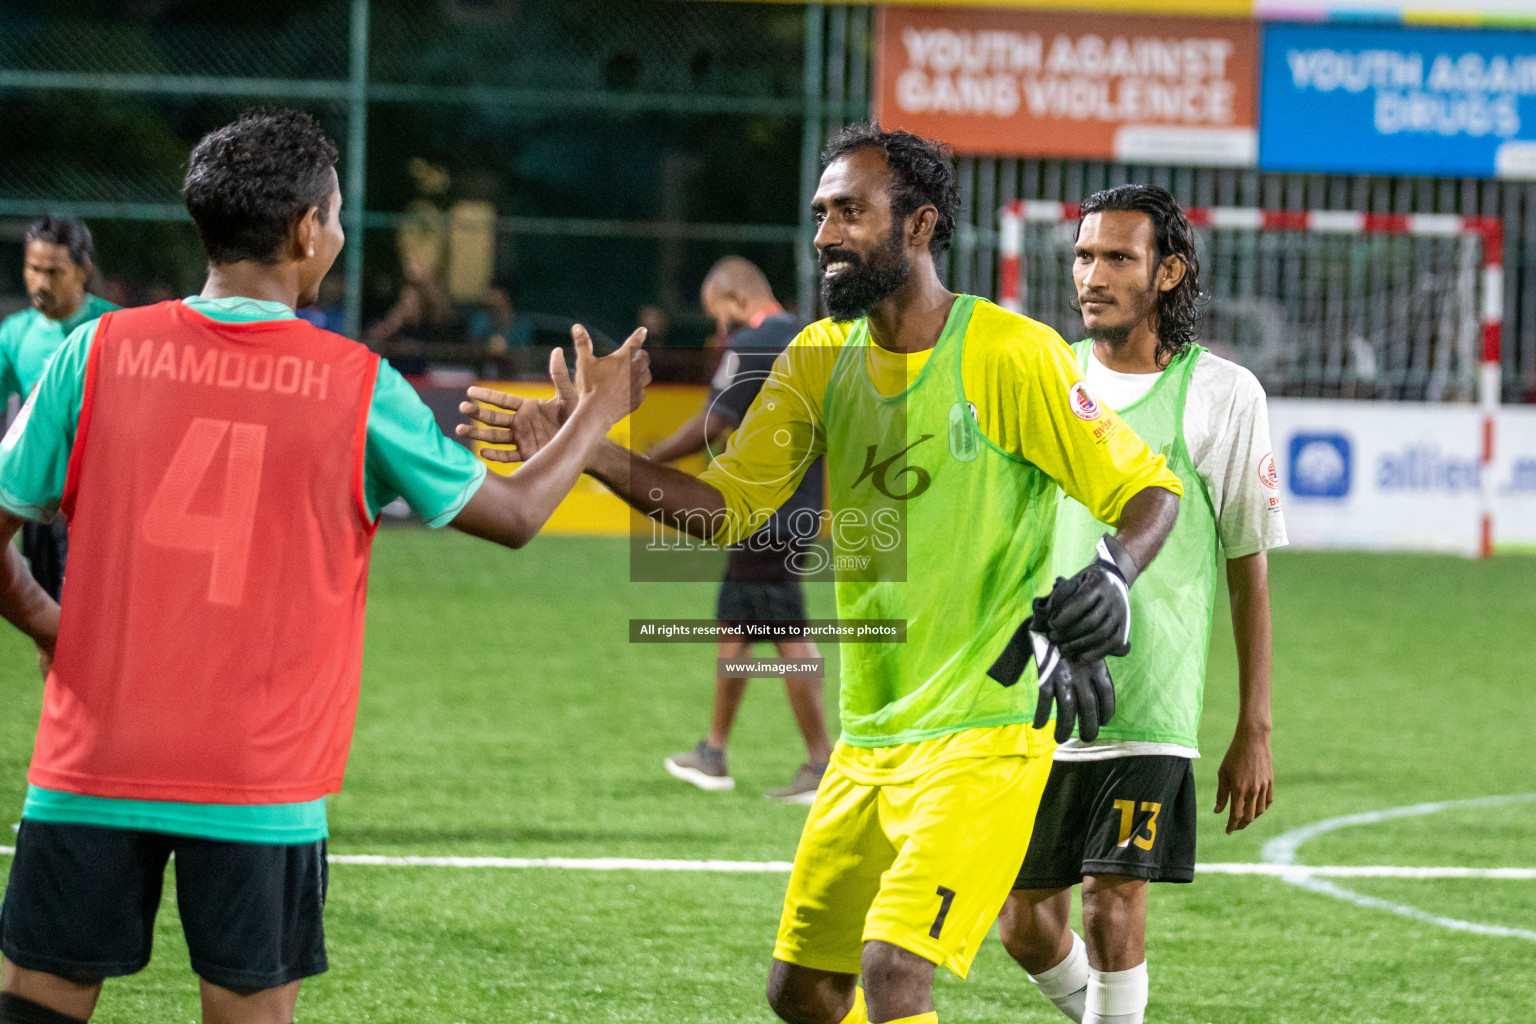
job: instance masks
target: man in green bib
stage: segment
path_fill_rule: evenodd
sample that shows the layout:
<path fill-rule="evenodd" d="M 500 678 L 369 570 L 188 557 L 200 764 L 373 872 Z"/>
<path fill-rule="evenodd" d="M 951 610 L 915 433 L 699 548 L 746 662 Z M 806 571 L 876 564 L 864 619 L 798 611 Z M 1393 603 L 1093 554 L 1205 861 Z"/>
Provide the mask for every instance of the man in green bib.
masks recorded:
<path fill-rule="evenodd" d="M 23 278 L 31 306 L 0 321 L 0 404 L 14 394 L 24 401 L 40 379 L 49 360 L 75 328 L 119 307 L 85 290 L 93 273 L 93 239 L 87 226 L 78 219 L 45 217 L 28 226 L 25 236 Z M 35 578 L 56 601 L 60 597 L 68 539 L 61 517 L 50 523 L 25 523 L 22 533 L 22 551 Z"/>
<path fill-rule="evenodd" d="M 1190 882 L 1195 868 L 1196 809 L 1193 772 L 1220 553 L 1224 555 L 1239 664 L 1240 713 L 1236 733 L 1218 773 L 1217 813 L 1230 803 L 1227 833 L 1244 828 L 1271 804 L 1273 785 L 1269 701 L 1271 646 L 1266 550 L 1286 544 L 1263 389 L 1251 373 L 1194 343 L 1199 265 L 1189 224 L 1170 193 L 1155 186 L 1125 185 L 1097 193 L 1084 201 L 1072 268 L 1087 339 L 1073 346 L 1090 390 L 1167 459 L 1185 492 L 1177 522 L 1156 561 L 1131 590 L 1131 651 L 1107 660 L 1116 691 L 1116 715 L 1093 737 L 1072 738 L 1058 747 L 1023 866 L 1000 920 L 1003 943 L 1048 998 L 1073 1020 L 1090 1024 L 1141 1024 L 1149 995 L 1144 942 L 1148 881 Z M 1106 528 L 1089 509 L 1068 497 L 1058 506 L 1054 571 L 1065 574 L 1083 563 Z M 1070 930 L 1071 886 L 1082 884 L 1085 941 Z"/>
<path fill-rule="evenodd" d="M 705 540 L 726 545 L 750 535 L 788 500 L 818 455 L 827 459 L 839 618 L 901 622 L 905 638 L 842 647 L 839 738 L 807 819 L 788 885 L 767 987 L 772 1010 L 795 1024 L 935 1024 L 932 979 L 939 964 L 963 978 L 1008 893 L 1051 765 L 1051 734 L 1032 727 L 1037 673 L 1000 680 L 988 675 L 1038 598 L 1051 591 L 1050 638 L 1069 657 L 1090 663 L 1103 640 L 1123 641 L 1126 579 L 1148 564 L 1172 526 L 1182 486 L 1157 455 L 1089 394 L 1070 351 L 1054 331 L 975 296 L 948 292 L 936 270 L 958 221 L 959 200 L 952 163 L 941 145 L 864 123 L 843 128 L 830 140 L 812 210 L 827 318 L 806 328 L 779 357 L 721 457 L 699 477 L 651 463 L 612 443 L 593 452 L 587 470 L 641 511 Z M 1058 495 L 1064 489 L 1117 529 L 1114 568 L 1088 553 L 1053 590 L 1051 552 Z M 540 432 L 515 429 L 520 416 L 558 413 L 559 401 L 529 404 L 476 388 L 470 396 L 517 412 L 465 409 L 486 427 L 461 427 L 461 433 L 519 450 L 488 457 L 512 461 L 532 454 Z"/>

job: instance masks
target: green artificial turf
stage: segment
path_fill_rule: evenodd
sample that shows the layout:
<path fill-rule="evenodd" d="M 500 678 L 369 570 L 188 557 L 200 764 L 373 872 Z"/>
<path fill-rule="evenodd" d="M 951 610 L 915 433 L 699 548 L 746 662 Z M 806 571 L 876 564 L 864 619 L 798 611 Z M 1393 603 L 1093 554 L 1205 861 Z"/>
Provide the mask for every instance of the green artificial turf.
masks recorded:
<path fill-rule="evenodd" d="M 760 792 L 786 781 L 804 755 L 782 691 L 771 679 L 752 683 L 730 751 L 736 791 L 706 795 L 666 776 L 661 757 L 694 745 L 707 727 L 714 655 L 711 645 L 628 644 L 629 618 L 711 616 L 711 585 L 628 584 L 623 542 L 544 537 L 522 552 L 502 551 L 453 533 L 385 529 L 375 547 L 362 701 L 345 793 L 331 801 L 332 853 L 789 860 L 805 809 L 767 804 Z M 1536 611 L 1536 558 L 1509 555 L 1491 563 L 1397 555 L 1282 553 L 1273 557 L 1277 805 L 1248 831 L 1228 838 L 1208 806 L 1237 701 L 1230 631 L 1219 608 L 1202 742 L 1200 860 L 1257 862 L 1264 841 L 1320 819 L 1434 801 L 1536 792 L 1528 670 Z M 770 1022 L 762 993 L 784 875 L 335 865 L 327 916 L 332 972 L 308 984 L 299 1004 L 300 1021 L 497 1021 Z M 1152 987 L 1149 1022 L 1238 1022 L 1525 1022 L 1536 1018 L 1536 942 L 1461 933 L 1298 889 L 1276 878 L 1206 875 L 1191 886 L 1154 887 L 1148 942 Z M 1301 863 L 1536 867 L 1536 802 L 1347 826 L 1301 846 Z M 1346 888 L 1450 918 L 1536 930 L 1536 881 L 1345 879 Z M 149 970 L 107 986 L 97 1021 L 195 1021 L 196 992 L 169 893 Z M 990 939 L 965 984 L 941 974 L 936 996 L 942 1021 L 1051 1022 L 1062 1020 Z M 17 820 L 41 691 L 25 642 L 0 628 L 0 821 Z M 830 587 L 811 591 L 812 615 L 832 616 Z"/>

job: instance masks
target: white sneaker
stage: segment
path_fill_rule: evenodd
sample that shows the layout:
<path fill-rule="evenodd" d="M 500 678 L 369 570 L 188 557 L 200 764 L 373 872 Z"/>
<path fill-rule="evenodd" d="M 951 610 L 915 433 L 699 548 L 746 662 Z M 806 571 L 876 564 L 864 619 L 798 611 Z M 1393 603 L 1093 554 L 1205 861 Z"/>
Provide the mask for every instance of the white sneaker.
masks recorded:
<path fill-rule="evenodd" d="M 726 791 L 734 789 L 734 779 L 729 775 L 724 751 L 712 748 L 706 740 L 700 742 L 693 751 L 674 754 L 664 759 L 664 766 L 668 773 L 674 777 L 708 791 Z"/>

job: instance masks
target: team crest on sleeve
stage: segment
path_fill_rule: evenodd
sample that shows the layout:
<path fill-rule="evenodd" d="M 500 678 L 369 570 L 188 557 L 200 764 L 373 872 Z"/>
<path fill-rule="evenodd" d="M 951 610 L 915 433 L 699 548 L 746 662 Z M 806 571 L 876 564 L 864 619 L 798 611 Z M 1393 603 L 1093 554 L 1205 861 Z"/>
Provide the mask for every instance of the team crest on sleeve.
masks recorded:
<path fill-rule="evenodd" d="M 1274 458 L 1272 453 L 1268 453 L 1260 459 L 1258 466 L 1258 475 L 1261 482 L 1265 487 L 1274 490 L 1279 490 L 1279 478 Z"/>
<path fill-rule="evenodd" d="M 1090 421 L 1098 419 L 1102 413 L 1102 408 L 1098 401 L 1089 393 L 1084 381 L 1077 381 L 1069 387 L 1069 404 L 1074 415 L 1083 420 Z"/>

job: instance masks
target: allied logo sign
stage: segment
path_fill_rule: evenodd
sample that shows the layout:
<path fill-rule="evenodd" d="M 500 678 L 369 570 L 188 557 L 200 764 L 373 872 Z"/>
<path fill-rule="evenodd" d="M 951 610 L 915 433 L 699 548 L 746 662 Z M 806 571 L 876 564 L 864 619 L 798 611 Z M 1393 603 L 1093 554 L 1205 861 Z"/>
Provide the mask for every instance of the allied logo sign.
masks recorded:
<path fill-rule="evenodd" d="M 1351 486 L 1352 464 L 1352 448 L 1348 437 L 1338 433 L 1298 433 L 1292 436 L 1289 449 L 1290 457 L 1289 488 L 1297 497 L 1338 499 L 1348 496 Z"/>
<path fill-rule="evenodd" d="M 950 454 L 958 461 L 967 462 L 973 461 L 979 453 L 980 443 L 978 439 L 979 427 L 974 404 L 967 402 L 958 402 L 950 409 L 948 429 Z"/>
<path fill-rule="evenodd" d="M 880 461 L 876 461 L 879 454 L 878 445 L 868 445 L 865 466 L 851 487 L 856 487 L 867 478 L 871 479 L 872 485 L 882 494 L 891 499 L 904 501 L 918 497 L 931 486 L 931 475 L 928 470 L 916 465 L 908 464 L 892 472 L 893 465 L 899 461 L 906 462 L 902 457 L 908 452 L 932 438 L 933 434 L 925 434 L 904 448 Z M 894 484 L 907 474 L 911 474 L 911 480 L 902 481 L 900 491 L 892 489 Z"/>

